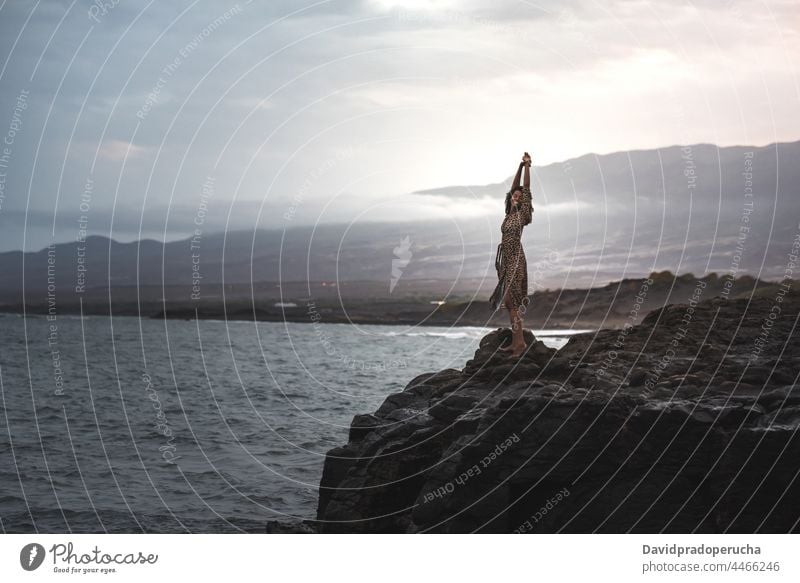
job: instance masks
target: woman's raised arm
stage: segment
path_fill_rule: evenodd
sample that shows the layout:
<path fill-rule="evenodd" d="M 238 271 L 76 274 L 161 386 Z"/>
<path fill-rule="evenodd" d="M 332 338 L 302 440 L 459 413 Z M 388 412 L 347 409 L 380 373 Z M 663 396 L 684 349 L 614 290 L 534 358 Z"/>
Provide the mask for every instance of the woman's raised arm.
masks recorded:
<path fill-rule="evenodd" d="M 530 155 L 525 151 L 523 158 L 523 165 L 525 166 L 524 185 L 525 188 L 530 189 L 530 168 L 532 161 Z"/>
<path fill-rule="evenodd" d="M 527 225 L 531 222 L 533 213 L 532 200 L 532 194 L 530 190 L 530 167 L 532 162 L 526 151 L 525 156 L 526 159 L 523 162 L 525 169 L 524 176 L 524 180 L 522 188 L 522 197 L 520 209 L 522 213 L 523 220 L 523 224 Z"/>
<path fill-rule="evenodd" d="M 522 170 L 524 163 L 520 162 L 514 181 L 511 188 L 511 192 L 513 192 L 520 187 L 520 182 L 522 171 Z"/>

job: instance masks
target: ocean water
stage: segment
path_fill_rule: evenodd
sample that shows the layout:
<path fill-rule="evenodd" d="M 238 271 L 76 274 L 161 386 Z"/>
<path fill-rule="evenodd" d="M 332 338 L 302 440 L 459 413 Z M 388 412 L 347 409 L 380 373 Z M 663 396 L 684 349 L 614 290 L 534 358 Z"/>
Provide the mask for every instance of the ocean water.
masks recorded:
<path fill-rule="evenodd" d="M 489 329 L 382 326 L 137 319 L 133 317 L 59 316 L 55 319 L 2 314 L 0 347 L 0 528 L 5 532 L 262 532 L 268 519 L 314 518 L 324 455 L 329 449 L 345 443 L 352 416 L 374 411 L 390 393 L 401 391 L 414 376 L 450 367 L 461 368 Z M 550 346 L 560 347 L 571 332 L 533 331 Z"/>

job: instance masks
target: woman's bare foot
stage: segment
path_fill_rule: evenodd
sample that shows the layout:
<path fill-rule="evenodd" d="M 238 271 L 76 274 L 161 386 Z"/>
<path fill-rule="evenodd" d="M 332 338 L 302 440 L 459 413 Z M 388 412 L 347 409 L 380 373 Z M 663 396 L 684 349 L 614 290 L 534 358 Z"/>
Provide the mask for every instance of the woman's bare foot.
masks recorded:
<path fill-rule="evenodd" d="M 511 357 L 516 358 L 520 357 L 521 355 L 525 353 L 528 347 L 525 343 L 520 346 L 512 345 L 511 348 L 512 348 Z"/>

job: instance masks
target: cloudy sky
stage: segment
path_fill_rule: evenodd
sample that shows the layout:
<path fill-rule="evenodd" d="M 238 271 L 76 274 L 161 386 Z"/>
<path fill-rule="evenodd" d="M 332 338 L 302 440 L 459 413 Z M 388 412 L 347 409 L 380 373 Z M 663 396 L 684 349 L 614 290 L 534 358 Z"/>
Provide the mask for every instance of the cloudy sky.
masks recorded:
<path fill-rule="evenodd" d="M 65 0 L 59 1 L 4 0 L 0 7 L 0 191 L 0 250 L 41 248 L 49 242 L 74 240 L 80 227 L 124 241 L 145 236 L 171 240 L 198 229 L 215 230 L 347 222 L 481 216 L 488 211 L 488 200 L 454 204 L 445 197 L 413 195 L 413 191 L 457 184 L 479 185 L 507 180 L 523 150 L 531 151 L 536 166 L 581 155 L 691 143 L 762 145 L 800 139 L 800 76 L 800 11 L 792 1 L 589 1 L 383 0 L 170 2 Z"/>

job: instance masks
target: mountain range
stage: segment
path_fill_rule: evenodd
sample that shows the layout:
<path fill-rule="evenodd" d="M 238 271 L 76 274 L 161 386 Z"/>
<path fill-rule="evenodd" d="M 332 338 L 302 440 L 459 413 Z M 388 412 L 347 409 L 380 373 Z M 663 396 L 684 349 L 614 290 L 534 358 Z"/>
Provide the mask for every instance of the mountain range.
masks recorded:
<path fill-rule="evenodd" d="M 87 300 L 190 300 L 196 287 L 202 300 L 248 296 L 285 301 L 320 295 L 381 299 L 416 297 L 440 300 L 487 297 L 496 281 L 494 262 L 505 193 L 511 184 L 511 178 L 489 185 L 444 187 L 413 193 L 421 197 L 447 197 L 455 206 L 468 199 L 497 200 L 497 215 L 452 221 L 332 224 L 276 230 L 234 231 L 164 243 L 147 239 L 125 244 L 100 236 L 56 244 L 36 252 L 11 251 L 0 254 L 0 304 L 12 305 L 47 303 L 48 288 L 62 305 L 73 305 L 79 296 Z M 769 280 L 784 276 L 792 243 L 800 232 L 800 141 L 762 146 L 717 147 L 710 143 L 584 156 L 532 169 L 534 220 L 524 231 L 523 241 L 528 261 L 530 290 L 589 288 L 666 269 L 674 273 L 750 275 Z"/>

